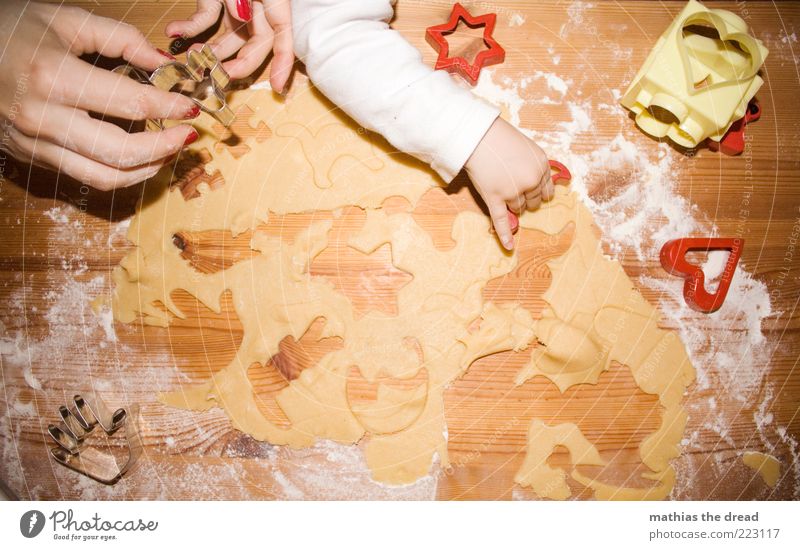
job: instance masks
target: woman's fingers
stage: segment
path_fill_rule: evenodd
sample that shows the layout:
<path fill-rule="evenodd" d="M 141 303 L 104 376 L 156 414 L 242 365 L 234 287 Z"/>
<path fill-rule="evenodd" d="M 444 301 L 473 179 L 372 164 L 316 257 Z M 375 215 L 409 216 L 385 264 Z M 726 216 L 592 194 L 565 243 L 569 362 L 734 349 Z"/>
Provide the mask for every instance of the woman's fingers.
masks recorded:
<path fill-rule="evenodd" d="M 219 39 L 209 44 L 217 57 L 221 59 L 227 59 L 238 52 L 237 57 L 224 63 L 223 67 L 234 80 L 249 76 L 262 64 L 272 50 L 274 54 L 270 70 L 270 84 L 275 91 L 282 93 L 290 76 L 294 61 L 293 43 L 291 21 L 291 6 L 289 0 L 267 0 L 259 1 L 237 0 L 225 0 L 226 12 L 224 16 L 228 32 Z M 194 30 L 204 24 L 203 31 L 215 21 L 219 14 L 219 0 L 213 8 L 204 0 L 198 3 L 198 10 L 193 17 L 195 21 Z M 200 32 L 187 32 L 188 21 L 171 22 L 167 28 L 167 34 L 174 37 L 176 32 L 185 36 L 189 34 L 195 35 Z M 192 47 L 200 48 L 199 44 Z"/>
<path fill-rule="evenodd" d="M 233 79 L 244 78 L 254 72 L 265 60 L 273 46 L 274 33 L 267 23 L 261 3 L 257 2 L 253 4 L 255 12 L 249 26 L 251 37 L 240 50 L 236 58 L 222 65 Z"/>
<path fill-rule="evenodd" d="M 505 202 L 500 199 L 486 201 L 494 228 L 503 246 L 508 250 L 512 250 L 514 245 L 508 213 Z"/>
<path fill-rule="evenodd" d="M 163 165 L 163 161 L 127 170 L 120 170 L 85 157 L 46 140 L 29 138 L 12 129 L 12 138 L 20 151 L 20 156 L 35 160 L 36 164 L 44 166 L 65 174 L 81 182 L 101 190 L 108 190 L 132 185 L 153 177 Z"/>
<path fill-rule="evenodd" d="M 243 36 L 241 32 L 233 31 L 227 33 L 215 41 L 208 43 L 216 57 L 221 60 L 226 59 L 236 54 L 247 42 L 247 36 Z M 202 44 L 197 44 L 192 46 L 193 49 L 202 47 Z"/>
<path fill-rule="evenodd" d="M 291 17 L 291 8 L 289 0 L 264 0 L 264 8 L 267 21 L 274 33 L 274 43 L 273 48 L 274 56 L 271 63 L 270 76 L 270 83 L 273 89 L 282 94 L 290 75 L 294 62 L 294 56 Z"/>
<path fill-rule="evenodd" d="M 70 42 L 70 51 L 77 56 L 87 53 L 99 53 L 104 56 L 114 58 L 120 57 L 134 65 L 149 70 L 153 70 L 159 66 L 170 61 L 169 57 L 159 52 L 155 47 L 151 45 L 140 31 L 131 25 L 112 19 L 93 15 L 82 10 L 63 9 L 63 16 L 69 24 L 68 28 L 75 31 L 73 35 L 64 38 Z"/>
<path fill-rule="evenodd" d="M 198 10 L 187 20 L 182 20 L 170 22 L 165 29 L 166 35 L 171 38 L 186 37 L 196 36 L 209 28 L 217 22 L 223 3 L 219 0 L 198 0 L 197 4 Z"/>
<path fill-rule="evenodd" d="M 258 3 L 250 0 L 225 0 L 227 11 L 232 17 L 242 22 L 249 22 L 253 18 L 254 12 L 254 4 Z"/>
<path fill-rule="evenodd" d="M 51 91 L 48 96 L 57 95 L 59 101 L 70 106 L 128 120 L 163 119 L 181 120 L 194 118 L 199 115 L 199 107 L 189 98 L 178 93 L 166 92 L 155 87 L 137 82 L 127 76 L 111 72 L 91 65 L 73 57 L 64 64 L 64 83 L 56 90 Z"/>
<path fill-rule="evenodd" d="M 179 152 L 184 146 L 197 138 L 197 131 L 189 125 L 179 125 L 160 131 L 151 131 L 128 133 L 113 124 L 91 118 L 86 113 L 62 106 L 49 106 L 44 113 L 49 123 L 41 129 L 38 136 L 69 149 L 87 158 L 109 165 L 125 169 L 151 164 Z"/>

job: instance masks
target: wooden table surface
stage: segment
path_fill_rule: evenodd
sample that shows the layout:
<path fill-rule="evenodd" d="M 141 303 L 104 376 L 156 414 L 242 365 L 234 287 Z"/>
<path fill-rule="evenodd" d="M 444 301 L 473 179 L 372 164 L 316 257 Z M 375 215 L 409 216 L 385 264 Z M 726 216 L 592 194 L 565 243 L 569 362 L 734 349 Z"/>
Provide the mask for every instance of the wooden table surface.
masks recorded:
<path fill-rule="evenodd" d="M 292 452 L 256 441 L 232 428 L 220 410 L 196 413 L 168 408 L 155 401 L 155 393 L 202 381 L 229 362 L 242 336 L 227 296 L 224 312 L 217 316 L 186 295 L 175 296 L 190 316 L 167 329 L 117 324 L 114 337 L 108 319 L 95 317 L 87 303 L 110 290 L 109 272 L 129 249 L 123 231 L 141 189 L 136 187 L 111 194 L 98 193 L 42 170 L 21 167 L 10 179 L 0 179 L 0 324 L 3 393 L 0 402 L 0 479 L 8 492 L 22 499 L 116 498 L 120 499 L 405 498 L 480 499 L 532 498 L 532 494 L 512 482 L 524 456 L 526 431 L 531 418 L 576 423 L 612 464 L 602 472 L 604 480 L 621 483 L 641 470 L 637 445 L 656 428 L 660 416 L 656 398 L 638 389 L 626 367 L 615 366 L 594 386 L 573 387 L 563 394 L 542 377 L 515 388 L 512 379 L 529 354 L 507 353 L 481 359 L 445 393 L 449 446 L 454 468 L 404 488 L 390 489 L 372 483 L 356 450 L 322 443 L 313 449 Z M 795 499 L 800 497 L 796 440 L 800 433 L 800 376 L 799 251 L 800 213 L 800 123 L 797 31 L 800 26 L 800 2 L 713 3 L 740 14 L 771 51 L 763 70 L 765 85 L 758 94 L 765 114 L 751 129 L 752 151 L 736 159 L 701 150 L 690 162 L 680 162 L 678 192 L 697 206 L 695 215 L 717 225 L 721 235 L 742 233 L 747 241 L 741 264 L 770 290 L 772 313 L 761 326 L 769 345 L 743 372 L 760 374 L 750 401 L 738 403 L 726 398 L 737 390 L 712 379 L 710 385 L 690 387 L 687 397 L 689 450 L 675 462 L 678 480 L 673 499 Z M 590 4 L 551 2 L 464 3 L 475 12 L 498 12 L 497 38 L 509 54 L 494 76 L 517 76 L 535 67 L 572 81 L 567 98 L 610 97 L 609 89 L 624 89 L 656 39 L 682 7 L 683 2 L 597 2 Z M 51 461 L 46 428 L 73 393 L 97 391 L 111 404 L 141 403 L 145 452 L 137 468 L 114 487 L 100 486 Z M 404 275 L 391 267 L 386 249 L 365 259 L 335 241 L 314 263 L 313 273 L 332 278 L 358 309 L 393 311 L 392 293 L 404 283 Z M 519 300 L 537 314 L 550 276 L 543 262 L 567 246 L 567 239 L 553 247 L 528 239 L 521 252 L 521 268 L 486 288 L 485 295 L 498 302 Z M 109 0 L 74 4 L 137 25 L 159 48 L 169 46 L 162 32 L 166 22 L 192 12 L 192 1 Z M 438 246 L 447 246 L 453 212 L 478 207 L 462 176 L 447 194 L 435 190 L 424 197 L 414 216 L 433 235 Z M 400 0 L 393 25 L 420 49 L 429 64 L 435 56 L 424 40 L 424 28 L 447 19 L 450 3 Z M 641 149 L 652 150 L 656 142 L 634 130 L 630 119 L 579 134 L 572 151 L 588 155 L 622 131 Z M 744 450 L 771 451 L 782 463 L 780 483 L 772 490 L 740 462 Z M 269 365 L 251 369 L 250 377 L 269 414 L 280 414 L 269 399 L 286 384 L 286 372 Z M 286 353 L 296 362 L 311 364 L 336 342 L 315 343 L 313 327 L 300 342 L 285 342 Z M 211 245 L 222 237 L 186 236 L 188 244 L 197 248 L 200 269 L 218 269 L 224 262 Z M 620 258 L 629 276 L 666 278 L 655 257 L 642 262 L 625 250 Z M 544 132 L 553 120 L 542 120 L 534 109 L 522 110 L 522 125 Z M 360 272 L 374 273 L 381 284 L 371 294 L 354 281 Z M 338 223 L 343 232 L 360 224 L 364 214 L 353 208 Z M 557 451 L 549 463 L 568 466 L 569 454 Z M 726 366 L 719 357 L 714 364 L 696 365 L 707 373 Z M 592 494 L 571 483 L 576 498 L 590 498 Z M 642 286 L 642 293 L 656 305 L 656 292 Z M 727 419 L 724 427 L 706 421 L 712 417 Z M 720 337 L 719 331 L 706 330 L 709 340 Z M 228 242 L 226 255 L 242 245 Z M 291 223 L 304 224 L 304 216 L 296 216 Z M 208 241 L 202 251 L 195 238 Z"/>

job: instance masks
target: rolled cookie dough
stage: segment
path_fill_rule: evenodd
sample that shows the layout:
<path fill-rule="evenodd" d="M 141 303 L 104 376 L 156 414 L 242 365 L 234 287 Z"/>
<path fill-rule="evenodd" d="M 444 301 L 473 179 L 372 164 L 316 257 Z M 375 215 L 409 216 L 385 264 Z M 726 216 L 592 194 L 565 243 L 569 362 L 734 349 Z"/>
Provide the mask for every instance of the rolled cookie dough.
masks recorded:
<path fill-rule="evenodd" d="M 613 488 L 573 471 L 572 478 L 594 490 L 597 498 L 651 498 L 668 494 L 675 479 L 668 461 L 676 456 L 686 419 L 680 404 L 682 394 L 694 372 L 675 334 L 657 328 L 657 312 L 638 294 L 619 264 L 604 257 L 592 228 L 590 213 L 562 187 L 553 201 L 537 212 L 524 214 L 520 225 L 553 234 L 574 223 L 576 236 L 567 254 L 548 263 L 554 278 L 545 298 L 550 306 L 538 322 L 519 304 L 499 306 L 483 300 L 482 290 L 488 281 L 512 271 L 517 257 L 504 253 L 490 233 L 486 216 L 464 211 L 452 222 L 453 249 L 440 251 L 411 215 L 376 210 L 387 197 L 401 195 L 413 205 L 425 191 L 439 184 L 430 170 L 391 149 L 379 139 L 356 127 L 311 87 L 300 87 L 285 105 L 263 90 L 232 93 L 233 108 L 250 108 L 249 124 L 270 138 L 246 138 L 234 155 L 221 144 L 210 119 L 201 119 L 202 134 L 194 149 L 214 152 L 206 171 L 220 173 L 225 183 L 218 187 L 198 186 L 196 199 L 187 200 L 171 183 L 169 170 L 148 183 L 127 237 L 137 246 L 114 271 L 113 307 L 116 320 L 167 326 L 173 316 L 184 316 L 170 295 L 181 288 L 218 313 L 222 293 L 229 290 L 245 334 L 233 362 L 202 384 L 161 395 L 163 403 L 198 410 L 224 408 L 235 427 L 263 441 L 304 448 L 323 438 L 351 445 L 366 438 L 365 457 L 375 479 L 392 484 L 410 483 L 429 472 L 435 455 L 448 464 L 442 391 L 478 358 L 503 351 L 521 351 L 540 340 L 528 365 L 516 376 L 519 384 L 534 376 L 545 376 L 563 390 L 574 384 L 593 383 L 613 360 L 628 365 L 642 390 L 658 395 L 663 408 L 662 427 L 641 444 L 640 453 L 656 484 L 650 489 Z M 393 264 L 414 278 L 397 292 L 398 314 L 355 315 L 351 302 L 326 279 L 309 275 L 309 263 L 328 245 L 329 218 L 313 224 L 289 243 L 258 230 L 271 214 L 331 210 L 352 204 L 367 209 L 366 222 L 347 244 L 366 254 L 389 244 Z M 246 371 L 253 364 L 267 365 L 287 335 L 299 339 L 320 317 L 325 321 L 322 337 L 340 337 L 343 345 L 294 378 L 275 398 L 290 425 L 274 424 L 260 412 Z M 548 471 L 543 465 L 549 444 L 559 440 L 575 453 L 574 462 L 602 463 L 594 447 L 571 426 L 542 427 L 534 423 L 529 433 L 527 457 L 517 481 L 539 487 L 541 496 L 565 497 L 563 472 Z M 254 255 L 212 275 L 197 272 L 173 244 L 173 234 L 213 229 L 238 234 L 251 229 Z M 347 379 L 354 366 L 366 381 L 380 383 L 375 402 L 351 404 L 347 397 Z M 414 379 L 425 368 L 427 383 L 400 391 L 390 382 Z M 541 478 L 556 479 L 552 490 L 541 489 Z M 421 353 L 409 351 L 408 339 L 415 339 Z"/>

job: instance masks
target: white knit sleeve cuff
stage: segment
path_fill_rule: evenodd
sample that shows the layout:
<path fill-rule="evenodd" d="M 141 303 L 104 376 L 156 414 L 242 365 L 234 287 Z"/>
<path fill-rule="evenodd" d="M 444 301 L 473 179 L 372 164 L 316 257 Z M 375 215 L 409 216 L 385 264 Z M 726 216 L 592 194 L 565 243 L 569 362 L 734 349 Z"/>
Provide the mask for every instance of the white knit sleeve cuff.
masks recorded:
<path fill-rule="evenodd" d="M 500 114 L 500 109 L 476 97 L 471 108 L 463 113 L 446 143 L 443 143 L 431 162 L 431 166 L 445 182 L 449 183 L 456 177 L 463 167 L 492 124 Z"/>

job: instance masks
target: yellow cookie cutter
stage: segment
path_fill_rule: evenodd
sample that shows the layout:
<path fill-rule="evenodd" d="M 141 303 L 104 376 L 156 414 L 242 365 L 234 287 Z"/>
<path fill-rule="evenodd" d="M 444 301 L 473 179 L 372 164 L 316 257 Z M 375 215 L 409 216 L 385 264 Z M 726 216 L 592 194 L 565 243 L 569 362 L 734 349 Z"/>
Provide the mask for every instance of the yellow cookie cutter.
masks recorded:
<path fill-rule="evenodd" d="M 718 141 L 724 136 L 731 124 L 745 115 L 748 104 L 764 82 L 758 73 L 768 53 L 762 42 L 749 34 L 746 22 L 730 11 L 707 8 L 695 0 L 691 0 L 659 39 L 640 70 L 621 99 L 621 104 L 635 113 L 637 126 L 646 133 L 657 138 L 667 137 L 680 146 L 693 148 L 707 138 Z"/>

